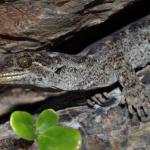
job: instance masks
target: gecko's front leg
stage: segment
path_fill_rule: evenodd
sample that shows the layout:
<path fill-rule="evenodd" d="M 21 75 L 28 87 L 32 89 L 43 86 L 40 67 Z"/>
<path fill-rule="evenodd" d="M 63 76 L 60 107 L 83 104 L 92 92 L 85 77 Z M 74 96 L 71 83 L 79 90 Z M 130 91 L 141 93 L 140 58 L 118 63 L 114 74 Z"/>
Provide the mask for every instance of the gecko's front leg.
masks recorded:
<path fill-rule="evenodd" d="M 137 76 L 134 70 L 128 62 L 122 57 L 117 57 L 117 60 L 115 60 L 116 64 L 115 65 L 117 73 L 118 71 L 119 76 L 119 80 L 123 88 L 123 96 L 122 103 L 125 104 L 125 102 L 128 106 L 129 114 L 130 112 L 133 116 L 136 113 L 141 120 L 142 121 L 146 121 L 150 120 L 150 93 L 146 90 L 144 86 Z"/>

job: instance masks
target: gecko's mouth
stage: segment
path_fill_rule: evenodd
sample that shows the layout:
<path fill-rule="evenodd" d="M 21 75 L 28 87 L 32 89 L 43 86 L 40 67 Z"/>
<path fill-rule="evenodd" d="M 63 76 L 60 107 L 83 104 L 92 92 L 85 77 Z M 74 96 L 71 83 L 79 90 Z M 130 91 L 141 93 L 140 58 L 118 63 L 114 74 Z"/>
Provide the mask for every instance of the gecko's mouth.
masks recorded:
<path fill-rule="evenodd" d="M 20 80 L 26 77 L 27 73 L 28 72 L 20 71 L 1 71 L 0 74 L 0 84 L 6 84 L 11 83 L 11 84 L 15 83 L 15 82 Z"/>
<path fill-rule="evenodd" d="M 0 73 L 0 78 L 1 78 L 5 77 L 3 78 L 7 77 L 20 76 L 24 75 L 26 73 L 22 72 L 5 72 L 3 73 L 4 72 Z"/>
<path fill-rule="evenodd" d="M 4 70 L 6 71 L 0 71 L 0 85 L 15 85 L 20 86 L 18 85 L 25 86 L 33 86 L 34 88 L 34 83 L 32 81 L 33 78 L 30 75 L 29 71 L 20 71 L 22 70 L 16 71 L 12 71 L 6 70 L 8 71 Z M 65 90 L 63 90 L 53 86 L 51 87 L 44 87 L 39 84 L 38 87 L 43 89 L 48 90 L 52 92 L 61 92 Z"/>

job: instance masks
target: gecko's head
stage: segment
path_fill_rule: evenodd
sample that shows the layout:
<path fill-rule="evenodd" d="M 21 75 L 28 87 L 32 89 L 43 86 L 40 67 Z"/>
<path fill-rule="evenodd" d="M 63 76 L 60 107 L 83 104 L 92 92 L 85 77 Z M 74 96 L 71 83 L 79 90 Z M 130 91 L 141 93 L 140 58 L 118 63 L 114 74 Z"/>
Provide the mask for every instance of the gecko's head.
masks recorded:
<path fill-rule="evenodd" d="M 53 53 L 49 56 L 48 57 L 46 52 L 21 52 L 19 53 L 11 54 L 7 54 L 3 55 L 0 59 L 0 84 L 11 85 L 31 85 L 40 87 L 59 88 L 57 85 L 58 79 L 60 79 L 58 72 L 61 67 L 61 61 L 59 57 Z M 56 75 L 57 72 L 57 77 Z"/>

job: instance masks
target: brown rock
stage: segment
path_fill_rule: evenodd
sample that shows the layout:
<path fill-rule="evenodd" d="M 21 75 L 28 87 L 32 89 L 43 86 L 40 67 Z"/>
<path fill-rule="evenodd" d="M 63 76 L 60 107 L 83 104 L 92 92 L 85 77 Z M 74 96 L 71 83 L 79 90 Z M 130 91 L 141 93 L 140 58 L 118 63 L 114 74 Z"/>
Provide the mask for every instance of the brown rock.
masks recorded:
<path fill-rule="evenodd" d="M 131 120 L 127 114 L 127 110 L 125 107 L 124 109 L 120 107 L 111 108 L 110 110 L 106 111 L 99 109 L 99 111 L 96 111 L 91 109 L 86 106 L 82 106 L 78 107 L 74 107 L 66 109 L 59 111 L 61 122 L 62 125 L 69 126 L 76 128 L 77 128 L 81 131 L 83 138 L 83 145 L 82 150 L 125 150 L 123 149 L 130 150 L 134 150 L 141 149 L 145 150 L 150 148 L 150 122 L 144 123 L 140 123 L 138 119 L 136 118 L 135 118 Z M 16 137 L 12 131 L 11 130 L 8 122 L 0 126 L 0 144 L 2 148 L 10 149 L 12 150 L 15 146 L 15 150 L 21 148 L 24 150 L 28 150 L 32 148 L 36 150 L 36 146 L 31 143 L 22 140 Z"/>
<path fill-rule="evenodd" d="M 35 50 L 42 47 L 46 45 L 51 45 L 52 40 L 60 37 L 69 33 L 75 32 L 88 27 L 99 24 L 105 21 L 112 15 L 123 9 L 128 5 L 139 0 L 104 0 L 100 1 L 90 0 L 83 1 L 77 0 L 66 0 L 68 1 L 60 0 L 48 0 L 44 1 L 38 0 L 34 1 L 30 0 L 26 1 L 27 0 L 8 0 L 6 1 L 4 0 L 0 2 L 0 52 L 13 52 L 27 50 Z"/>

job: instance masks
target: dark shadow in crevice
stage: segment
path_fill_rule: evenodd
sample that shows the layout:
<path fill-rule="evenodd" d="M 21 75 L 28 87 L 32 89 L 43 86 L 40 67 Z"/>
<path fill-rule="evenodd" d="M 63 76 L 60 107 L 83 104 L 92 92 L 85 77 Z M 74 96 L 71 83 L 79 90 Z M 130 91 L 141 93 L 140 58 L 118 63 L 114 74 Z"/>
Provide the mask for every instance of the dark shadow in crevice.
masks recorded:
<path fill-rule="evenodd" d="M 14 36 L 6 34 L 0 34 L 0 38 L 8 40 L 17 41 L 26 41 L 35 42 L 39 42 L 39 43 L 41 42 L 37 40 L 32 38 L 25 37 L 21 37 L 17 36 L 19 37 L 15 36 Z"/>
<path fill-rule="evenodd" d="M 58 96 L 52 96 L 47 98 L 46 100 L 39 102 L 31 104 L 19 105 L 14 106 L 9 112 L 1 116 L 0 117 L 0 123 L 3 123 L 9 120 L 10 115 L 13 111 L 18 110 L 27 111 L 33 114 L 38 113 L 39 113 L 43 110 L 47 108 L 52 108 L 55 110 L 59 110 L 72 107 L 82 106 L 87 105 L 87 101 L 86 100 L 90 98 L 94 95 L 98 93 L 109 92 L 118 87 L 122 90 L 122 88 L 118 81 L 116 83 L 108 87 L 100 88 L 92 90 L 84 91 L 72 91 L 62 94 Z M 110 102 L 109 102 L 102 107 L 106 107 L 112 104 L 114 101 Z"/>
<path fill-rule="evenodd" d="M 12 2 L 19 1 L 17 0 L 0 0 L 0 5 L 6 3 L 7 3 L 10 2 L 8 3 Z"/>

